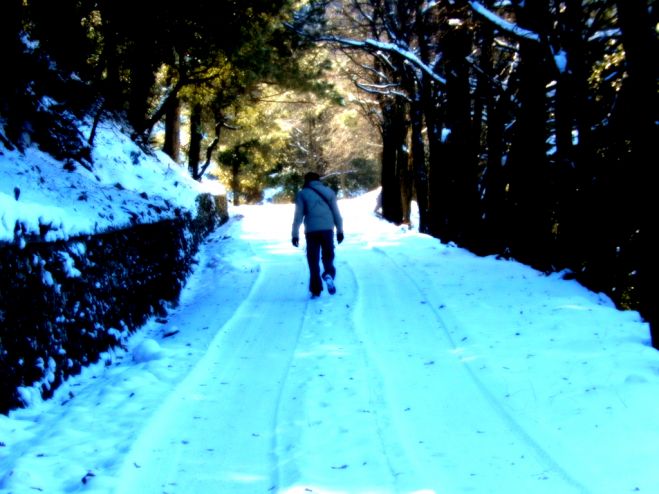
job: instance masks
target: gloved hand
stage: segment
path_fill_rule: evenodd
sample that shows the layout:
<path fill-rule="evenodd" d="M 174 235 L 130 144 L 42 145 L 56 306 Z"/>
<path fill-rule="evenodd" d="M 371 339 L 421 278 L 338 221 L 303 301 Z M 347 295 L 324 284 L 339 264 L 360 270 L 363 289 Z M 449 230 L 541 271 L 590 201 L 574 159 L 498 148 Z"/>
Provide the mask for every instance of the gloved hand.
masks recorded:
<path fill-rule="evenodd" d="M 292 240 L 292 245 L 295 247 L 299 247 L 299 238 L 297 237 L 293 237 Z"/>
<path fill-rule="evenodd" d="M 337 235 L 337 241 L 340 245 L 343 242 L 344 238 L 344 234 L 342 232 L 338 232 Z"/>

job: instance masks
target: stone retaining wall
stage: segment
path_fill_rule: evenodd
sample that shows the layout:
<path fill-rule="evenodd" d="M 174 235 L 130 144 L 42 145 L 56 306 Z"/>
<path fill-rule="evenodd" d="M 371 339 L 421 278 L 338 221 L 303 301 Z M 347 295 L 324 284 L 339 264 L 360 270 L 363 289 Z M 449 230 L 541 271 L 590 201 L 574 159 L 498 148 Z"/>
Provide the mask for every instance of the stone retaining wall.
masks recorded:
<path fill-rule="evenodd" d="M 191 263 L 200 243 L 210 231 L 228 219 L 225 200 L 208 195 L 198 197 L 198 213 L 196 217 L 186 216 L 158 223 L 136 225 L 130 228 L 50 243 L 30 238 L 25 245 L 0 244 L 0 383 L 0 414 L 25 404 L 22 394 L 27 389 L 37 389 L 45 399 L 69 376 L 80 372 L 82 367 L 97 361 L 102 353 L 122 343 L 128 335 L 144 324 L 151 316 L 163 313 L 166 302 L 176 301 L 191 269 Z"/>

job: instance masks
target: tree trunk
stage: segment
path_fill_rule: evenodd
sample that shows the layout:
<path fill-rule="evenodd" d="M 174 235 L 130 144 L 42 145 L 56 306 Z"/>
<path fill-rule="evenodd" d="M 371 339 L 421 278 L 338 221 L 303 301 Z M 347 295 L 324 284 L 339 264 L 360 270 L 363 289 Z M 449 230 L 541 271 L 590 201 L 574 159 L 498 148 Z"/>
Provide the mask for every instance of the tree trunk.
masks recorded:
<path fill-rule="evenodd" d="M 121 80 L 121 71 L 120 67 L 118 42 L 116 30 L 113 24 L 113 18 L 120 14 L 114 13 L 113 0 L 105 0 L 100 2 L 100 6 L 102 14 L 103 44 L 103 51 L 102 58 L 104 65 L 101 69 L 105 74 L 102 79 L 102 91 L 105 102 L 105 106 L 109 111 L 116 112 L 124 110 L 123 91 L 123 86 Z"/>
<path fill-rule="evenodd" d="M 197 181 L 199 178 L 199 168 L 202 136 L 202 128 L 201 124 L 202 116 L 202 107 L 198 104 L 194 104 L 190 117 L 190 141 L 188 159 L 188 167 L 191 177 Z"/>
<path fill-rule="evenodd" d="M 568 267 L 578 272 L 585 264 L 604 266 L 609 248 L 606 240 L 610 215 L 604 210 L 611 201 L 598 201 L 593 190 L 594 177 L 602 174 L 593 147 L 592 129 L 597 124 L 593 120 L 588 87 L 588 76 L 585 33 L 586 25 L 580 0 L 566 0 L 564 9 L 559 16 L 560 42 L 567 57 L 566 70 L 559 75 L 556 93 L 556 164 L 557 174 L 556 178 L 557 236 L 557 249 L 556 267 L 561 268 Z M 589 268 L 585 276 L 595 276 L 595 270 Z M 598 202 L 600 207 L 594 207 Z"/>
<path fill-rule="evenodd" d="M 238 160 L 233 160 L 231 167 L 231 184 L 233 195 L 233 202 L 234 206 L 239 206 L 240 204 L 241 187 L 240 186 L 240 164 Z"/>
<path fill-rule="evenodd" d="M 468 32 L 460 28 L 456 28 L 443 36 L 442 47 L 444 55 L 446 86 L 442 95 L 441 106 L 444 111 L 444 136 L 436 115 L 437 110 L 429 110 L 433 121 L 428 125 L 432 130 L 429 137 L 431 141 L 431 162 L 430 179 L 432 191 L 432 222 L 431 231 L 444 242 L 452 241 L 465 245 L 474 235 L 476 212 L 479 207 L 479 199 L 477 191 L 478 179 L 476 160 L 477 145 L 472 145 L 471 104 L 469 73 L 466 58 L 471 50 L 471 38 Z M 431 107 L 439 106 L 437 100 Z"/>
<path fill-rule="evenodd" d="M 175 97 L 170 103 L 166 112 L 165 119 L 165 135 L 163 147 L 163 151 L 176 162 L 178 162 L 180 153 L 180 101 L 178 97 Z"/>
<path fill-rule="evenodd" d="M 419 207 L 419 232 L 434 234 L 433 217 L 437 213 L 433 208 L 433 189 L 431 185 L 431 167 L 436 156 L 433 152 L 440 140 L 438 133 L 438 119 L 433 90 L 436 84 L 430 76 L 424 72 L 415 88 L 411 114 L 412 126 L 412 151 L 414 158 L 414 176 L 416 191 L 417 203 Z M 416 20 L 416 35 L 419 45 L 419 52 L 424 63 L 431 64 L 432 52 L 430 45 L 435 33 L 435 26 L 428 25 L 421 3 L 417 3 L 415 16 Z M 422 136 L 425 122 L 426 137 Z"/>
<path fill-rule="evenodd" d="M 478 239 L 476 243 L 476 251 L 484 255 L 506 252 L 508 245 L 503 233 L 507 230 L 505 226 L 506 218 L 505 214 L 506 194 L 506 172 L 503 166 L 505 139 L 504 132 L 508 93 L 503 87 L 494 87 L 495 75 L 492 48 L 494 37 L 491 27 L 487 25 L 482 25 L 480 31 L 480 66 L 483 71 L 478 80 L 475 97 L 484 101 L 486 123 L 484 139 L 487 157 L 482 171 L 480 208 L 482 212 L 481 227 Z"/>
<path fill-rule="evenodd" d="M 426 161 L 426 155 L 423 134 L 423 110 L 420 95 L 414 95 L 411 105 L 411 141 L 412 163 L 414 181 L 414 185 L 419 212 L 419 221 L 418 230 L 422 233 L 426 233 L 430 232 L 429 221 L 428 175 Z"/>
<path fill-rule="evenodd" d="M 629 178 L 625 195 L 631 205 L 630 215 L 626 219 L 629 223 L 635 217 L 638 231 L 637 247 L 629 254 L 635 257 L 637 266 L 637 286 L 640 302 L 640 312 L 650 325 L 653 346 L 659 349 L 659 329 L 657 325 L 657 316 L 656 285 L 659 274 L 655 258 L 659 249 L 659 242 L 656 237 L 656 216 L 657 206 L 654 189 L 654 166 L 648 166 L 647 160 L 656 154 L 655 147 L 659 139 L 657 123 L 659 119 L 659 101 L 656 88 L 658 72 L 656 61 L 659 54 L 659 44 L 649 15 L 647 2 L 640 0 L 618 0 L 617 4 L 628 75 L 624 90 L 628 105 L 626 126 L 631 143 L 631 151 L 626 172 Z"/>
<path fill-rule="evenodd" d="M 201 179 L 201 178 L 210 166 L 212 162 L 212 157 L 219 145 L 221 136 L 221 130 L 225 123 L 224 117 L 221 113 L 220 116 L 216 118 L 215 129 L 215 137 L 211 143 L 206 150 L 206 158 L 198 173 L 198 178 Z"/>
<path fill-rule="evenodd" d="M 420 125 L 425 121 L 426 136 L 425 141 L 420 127 L 413 134 L 413 142 L 424 144 L 424 161 L 422 167 L 420 162 L 414 167 L 417 184 L 417 200 L 419 204 L 420 221 L 419 230 L 441 238 L 441 232 L 437 225 L 442 224 L 445 218 L 433 180 L 440 177 L 434 175 L 434 170 L 441 166 L 441 118 L 438 110 L 437 83 L 430 75 L 424 72 L 419 83 L 418 100 L 415 99 L 412 115 L 412 122 L 416 121 Z M 431 46 L 431 41 L 435 35 L 436 27 L 426 22 L 426 15 L 423 11 L 422 4 L 417 2 L 416 13 L 416 34 L 418 41 L 421 58 L 426 64 L 431 64 L 433 53 Z M 423 207 L 419 196 L 423 196 L 426 203 Z M 418 117 L 414 112 L 419 112 Z M 421 213 L 424 208 L 426 213 Z"/>
<path fill-rule="evenodd" d="M 402 213 L 402 223 L 407 224 L 411 224 L 411 203 L 415 196 L 413 170 L 413 154 L 410 150 L 411 146 L 410 142 L 410 131 L 405 114 L 403 114 L 403 127 L 402 144 L 397 153 L 397 169 L 396 167 L 397 178 L 400 190 Z M 402 106 L 407 109 L 407 104 Z"/>
<path fill-rule="evenodd" d="M 22 45 L 20 38 L 22 19 L 22 10 L 23 2 L 20 0 L 5 0 L 2 10 L 3 12 L 0 18 L 0 40 L 3 50 L 4 62 L 9 69 L 4 71 L 2 77 L 0 77 L 0 110 L 3 110 L 4 104 L 11 100 L 11 96 L 16 89 L 16 81 L 19 77 L 20 71 L 16 69 L 21 66 L 22 50 Z"/>
<path fill-rule="evenodd" d="M 155 81 L 155 70 L 151 63 L 152 53 L 155 49 L 152 43 L 148 43 L 143 41 L 137 41 L 129 57 L 130 75 L 127 116 L 129 122 L 132 126 L 138 138 L 149 138 L 144 133 L 148 126 L 148 110 Z"/>
<path fill-rule="evenodd" d="M 405 153 L 405 139 L 407 132 L 407 127 L 405 123 L 405 115 L 400 102 L 384 98 L 381 103 L 382 113 L 382 173 L 381 177 L 382 195 L 382 214 L 385 219 L 396 224 L 401 224 L 404 218 L 403 211 L 403 202 L 401 184 L 399 177 L 399 153 Z"/>
<path fill-rule="evenodd" d="M 518 88 L 519 108 L 508 163 L 511 173 L 509 187 L 511 230 L 507 233 L 511 239 L 512 256 L 523 262 L 531 262 L 542 268 L 547 268 L 551 246 L 551 224 L 548 186 L 549 178 L 546 154 L 546 137 L 547 109 L 545 97 L 547 59 L 545 55 L 545 48 L 536 42 L 522 40 L 520 48 L 520 61 L 518 69 Z M 516 8 L 518 24 L 537 33 L 546 33 L 547 17 L 546 1 L 525 2 Z"/>
<path fill-rule="evenodd" d="M 450 240 L 463 245 L 467 244 L 474 235 L 479 200 L 477 190 L 478 174 L 476 164 L 477 144 L 472 142 L 471 102 L 469 72 L 469 67 L 466 60 L 471 51 L 472 41 L 469 29 L 457 28 L 446 35 L 445 50 L 447 68 L 446 107 L 446 124 L 450 132 L 445 145 L 445 166 L 449 168 L 450 178 L 449 198 L 445 203 L 448 213 L 447 232 Z"/>
<path fill-rule="evenodd" d="M 24 121 L 28 113 L 25 107 L 27 103 L 26 88 L 30 78 L 23 56 L 23 47 L 20 38 L 22 27 L 22 0 L 9 0 L 3 7 L 3 11 L 0 17 L 0 44 L 3 48 L 4 64 L 6 68 L 0 78 L 0 115 L 6 119 L 4 130 L 8 138 L 15 142 L 19 141 L 23 131 Z M 20 66 L 24 70 L 17 70 Z"/>

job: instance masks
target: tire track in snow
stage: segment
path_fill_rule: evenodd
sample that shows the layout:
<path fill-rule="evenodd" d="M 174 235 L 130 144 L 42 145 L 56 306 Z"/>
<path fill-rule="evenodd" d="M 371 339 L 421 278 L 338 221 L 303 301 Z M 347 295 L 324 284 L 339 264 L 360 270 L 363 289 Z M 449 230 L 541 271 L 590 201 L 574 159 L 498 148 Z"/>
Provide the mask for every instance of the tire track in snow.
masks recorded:
<path fill-rule="evenodd" d="M 509 414 L 480 380 L 468 362 L 460 361 L 454 352 L 457 348 L 444 314 L 440 314 L 436 303 L 428 303 L 427 293 L 407 268 L 403 268 L 383 250 L 377 248 L 357 254 L 352 261 L 358 277 L 373 281 L 367 288 L 383 300 L 394 297 L 405 297 L 409 302 L 386 303 L 371 301 L 362 307 L 364 334 L 374 358 L 379 364 L 383 373 L 387 374 L 386 354 L 399 361 L 393 368 L 409 369 L 409 374 L 426 381 L 427 393 L 451 399 L 438 384 L 449 375 L 463 383 L 458 389 L 471 390 L 459 397 L 454 397 L 451 407 L 444 407 L 443 413 L 479 427 L 479 415 L 491 410 L 500 419 L 502 429 L 495 433 L 500 439 L 515 443 L 520 452 L 518 459 L 511 460 L 509 465 L 504 458 L 481 458 L 491 471 L 493 481 L 501 483 L 503 472 L 510 472 L 510 488 L 501 488 L 502 492 L 556 492 L 587 492 L 585 488 L 565 471 Z M 423 438 L 415 445 L 407 441 L 408 452 L 417 458 L 420 475 L 434 469 L 437 473 L 426 476 L 440 483 L 430 482 L 433 488 L 456 492 L 471 488 L 469 481 L 456 485 L 457 491 L 449 487 L 456 477 L 456 472 L 441 473 L 444 462 L 431 459 L 432 454 L 446 458 L 445 464 L 450 464 L 451 452 L 444 449 L 440 455 L 423 445 Z M 417 345 L 407 344 L 405 340 L 427 338 L 424 366 L 447 369 L 437 374 L 434 381 L 430 371 L 424 373 L 394 354 L 405 349 L 413 353 Z M 398 433 L 403 439 L 406 435 L 422 438 L 417 426 L 411 425 L 406 413 L 398 413 Z M 445 428 L 445 435 L 461 437 L 465 444 L 487 444 L 486 431 L 476 431 L 475 435 L 465 431 L 457 435 Z M 406 397 L 399 387 L 408 385 L 409 380 L 397 379 L 389 373 L 388 380 L 389 394 L 399 400 L 413 398 L 413 394 Z M 366 314 L 382 313 L 380 324 L 389 334 L 390 341 L 379 339 Z M 391 307 L 419 307 L 411 314 L 393 314 Z M 488 404 L 482 410 L 476 411 L 476 405 L 466 407 L 466 399 Z M 391 324 L 398 320 L 399 325 L 407 324 L 410 331 L 400 331 Z M 476 468 L 468 475 L 475 479 L 484 472 Z M 401 403 L 402 410 L 411 411 L 415 405 Z M 495 443 L 483 449 L 483 452 L 496 451 Z M 443 426 L 436 426 L 435 442 L 441 440 L 441 434 L 436 434 Z M 527 473 L 521 472 L 522 464 L 532 464 Z M 419 359 L 420 355 L 409 354 L 409 360 Z M 432 420 L 426 420 L 429 429 L 435 426 Z M 426 418 L 433 407 L 426 405 Z M 451 408 L 464 409 L 457 415 Z M 427 328 L 441 328 L 441 334 Z M 427 272 L 419 271 L 420 276 L 428 276 Z M 464 461 L 474 461 L 465 456 Z M 530 455 L 537 459 L 530 462 Z M 426 448 L 426 456 L 420 453 Z"/>
<path fill-rule="evenodd" d="M 369 401 L 374 414 L 381 451 L 386 460 L 389 472 L 393 480 L 394 492 L 416 492 L 424 483 L 418 478 L 409 476 L 413 470 L 410 461 L 405 451 L 397 440 L 390 433 L 393 427 L 393 421 L 391 416 L 389 402 L 385 392 L 385 385 L 383 377 L 374 363 L 364 343 L 360 339 L 361 355 L 364 366 L 368 373 L 369 387 Z M 361 288 L 359 280 L 350 264 L 346 263 L 346 267 L 357 290 L 357 309 L 363 302 L 363 298 L 368 296 Z M 354 326 L 358 325 L 353 322 Z"/>
<path fill-rule="evenodd" d="M 294 364 L 295 353 L 293 351 L 290 356 L 284 377 L 280 386 L 274 413 L 274 422 L 272 432 L 271 459 L 273 467 L 271 480 L 272 488 L 272 492 L 279 492 L 281 487 L 285 483 L 283 479 L 297 476 L 297 473 L 283 473 L 287 469 L 291 470 L 291 464 L 288 458 L 288 446 L 281 446 L 286 443 L 285 433 L 282 433 L 282 424 L 285 420 L 282 416 L 283 403 L 286 399 L 290 399 L 290 396 L 284 397 L 284 393 Z M 309 298 L 304 305 L 303 316 L 299 321 L 299 325 L 296 329 L 297 337 L 294 350 L 298 348 L 300 337 L 309 318 Z"/>
<path fill-rule="evenodd" d="M 276 484 L 280 493 L 315 492 L 377 492 L 381 494 L 403 492 L 396 487 L 397 478 L 387 451 L 383 446 L 379 403 L 374 397 L 374 379 L 361 342 L 355 333 L 351 317 L 357 293 L 357 283 L 350 271 L 339 260 L 339 292 L 332 297 L 326 294 L 308 304 L 298 347 L 284 386 L 283 399 L 279 402 L 277 433 L 277 457 L 280 462 Z M 346 321 L 333 327 L 332 321 Z"/>
<path fill-rule="evenodd" d="M 301 282 L 303 276 L 295 262 L 279 258 L 262 263 L 258 277 L 249 294 L 232 317 L 218 332 L 207 352 L 187 377 L 165 401 L 147 428 L 135 442 L 125 462 L 118 491 L 124 494 L 133 492 L 142 494 L 168 492 L 184 493 L 213 492 L 250 493 L 273 492 L 273 432 L 275 428 L 277 404 L 281 398 L 281 390 L 299 334 L 303 310 L 282 311 L 282 307 L 296 307 L 289 298 L 297 296 L 291 290 L 281 290 L 281 279 Z M 306 302 L 299 297 L 301 310 Z"/>
<path fill-rule="evenodd" d="M 582 493 L 588 492 L 585 486 L 572 477 L 543 447 L 535 441 L 505 408 L 478 376 L 468 361 L 463 361 L 464 369 L 469 373 L 470 377 L 491 406 L 513 431 L 521 437 L 534 451 L 537 456 L 544 462 L 568 484 Z M 451 317 L 448 310 L 439 311 L 436 304 L 432 303 L 427 305 L 432 310 L 443 332 L 454 350 L 459 349 L 453 338 L 451 329 L 457 330 L 459 326 L 455 318 Z M 401 272 L 412 282 L 422 297 L 427 301 L 428 295 L 416 278 L 410 274 L 410 270 L 402 267 L 384 251 L 379 251 Z M 419 271 L 420 277 L 428 277 L 428 272 Z M 409 265 L 414 265 L 411 261 Z"/>

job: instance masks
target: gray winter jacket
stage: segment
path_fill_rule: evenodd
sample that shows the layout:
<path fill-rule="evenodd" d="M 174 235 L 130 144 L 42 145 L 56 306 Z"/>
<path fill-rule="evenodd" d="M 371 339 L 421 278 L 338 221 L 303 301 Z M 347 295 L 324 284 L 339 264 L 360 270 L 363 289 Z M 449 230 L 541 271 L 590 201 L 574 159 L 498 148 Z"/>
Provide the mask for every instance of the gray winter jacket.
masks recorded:
<path fill-rule="evenodd" d="M 342 217 L 338 208 L 337 200 L 334 191 L 319 181 L 313 181 L 308 184 L 296 194 L 295 203 L 295 212 L 292 230 L 292 238 L 298 238 L 300 226 L 304 221 L 305 233 L 324 230 L 333 230 L 335 226 L 338 233 L 343 233 L 343 222 Z M 326 201 L 318 195 L 321 194 L 326 200 Z M 311 188 L 315 190 L 308 190 Z"/>

